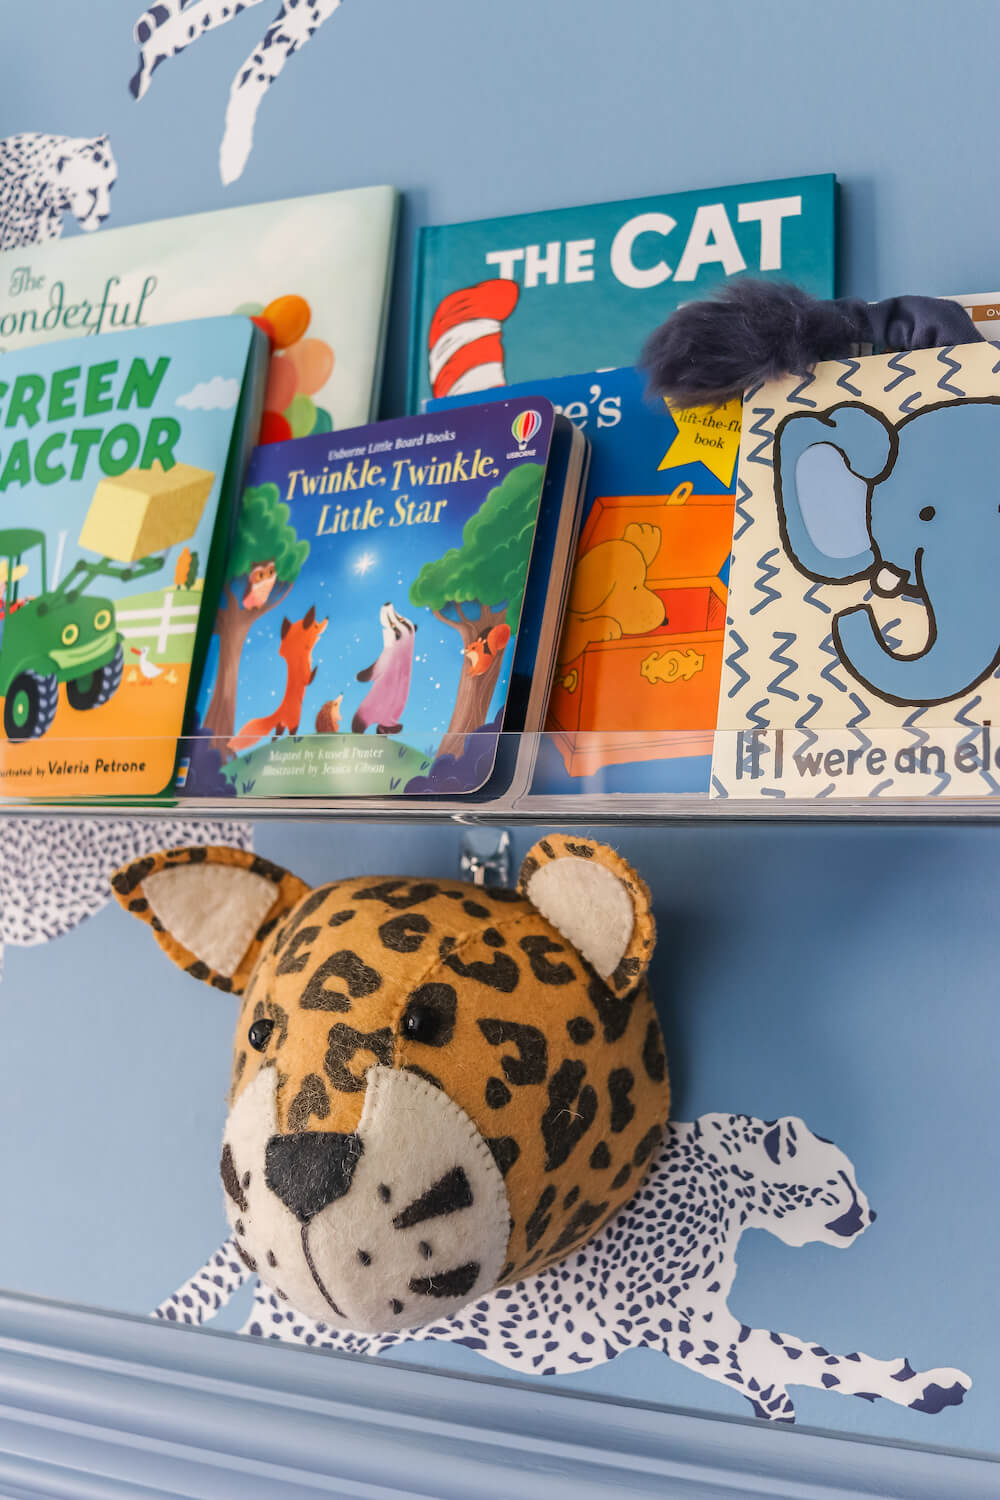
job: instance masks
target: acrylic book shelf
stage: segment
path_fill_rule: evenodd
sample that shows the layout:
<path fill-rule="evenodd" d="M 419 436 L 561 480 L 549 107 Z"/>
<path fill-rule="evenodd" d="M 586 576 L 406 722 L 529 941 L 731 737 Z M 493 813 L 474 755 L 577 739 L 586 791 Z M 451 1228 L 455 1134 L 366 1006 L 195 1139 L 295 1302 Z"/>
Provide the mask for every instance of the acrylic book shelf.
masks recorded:
<path fill-rule="evenodd" d="M 182 792 L 155 798 L 30 799 L 22 789 L 31 783 L 15 773 L 18 746 L 0 746 L 0 815 L 94 814 L 132 811 L 165 816 L 306 819 L 423 823 L 558 822 L 577 824 L 796 820 L 866 822 L 1000 820 L 1000 733 L 987 726 L 971 730 L 957 745 L 938 746 L 925 731 L 886 731 L 880 740 L 876 731 L 724 732 L 677 733 L 674 759 L 663 759 L 665 736 L 648 737 L 636 732 L 574 735 L 572 747 L 563 733 L 490 735 L 498 770 L 479 792 L 462 796 L 405 794 L 405 786 L 386 796 L 324 797 L 284 795 L 281 780 L 248 789 L 252 794 L 189 795 Z M 77 767 L 88 761 L 111 774 L 149 752 L 149 736 L 132 740 L 52 742 L 46 747 L 51 766 Z M 605 767 L 607 787 L 583 794 L 554 788 L 550 767 L 570 763 L 570 756 Z M 633 765 L 647 747 L 654 773 L 646 790 L 622 792 L 615 787 L 615 764 L 626 756 Z M 302 757 L 352 754 L 351 735 L 334 747 L 334 736 L 304 735 L 283 742 Z M 734 771 L 724 786 L 713 772 L 712 748 L 716 766 L 724 758 Z M 911 793 L 909 785 L 931 788 Z"/>

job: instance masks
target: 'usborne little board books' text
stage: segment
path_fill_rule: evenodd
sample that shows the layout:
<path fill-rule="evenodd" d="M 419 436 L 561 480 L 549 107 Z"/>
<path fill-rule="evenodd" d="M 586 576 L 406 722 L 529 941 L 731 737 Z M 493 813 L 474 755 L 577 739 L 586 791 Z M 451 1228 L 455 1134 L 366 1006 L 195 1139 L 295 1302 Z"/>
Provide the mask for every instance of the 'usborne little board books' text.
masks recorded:
<path fill-rule="evenodd" d="M 482 786 L 492 772 L 503 717 L 552 431 L 553 411 L 548 402 L 521 400 L 440 416 L 422 416 L 257 449 L 251 464 L 216 621 L 212 651 L 199 697 L 197 724 L 180 768 L 178 787 L 193 795 L 386 797 L 471 792 Z"/>
<path fill-rule="evenodd" d="M 0 689 L 3 735 L 0 741 L 0 795 L 21 797 L 148 796 L 160 793 L 171 780 L 196 651 L 213 535 L 240 457 L 254 392 L 260 397 L 267 341 L 245 316 L 81 339 L 0 357 Z"/>

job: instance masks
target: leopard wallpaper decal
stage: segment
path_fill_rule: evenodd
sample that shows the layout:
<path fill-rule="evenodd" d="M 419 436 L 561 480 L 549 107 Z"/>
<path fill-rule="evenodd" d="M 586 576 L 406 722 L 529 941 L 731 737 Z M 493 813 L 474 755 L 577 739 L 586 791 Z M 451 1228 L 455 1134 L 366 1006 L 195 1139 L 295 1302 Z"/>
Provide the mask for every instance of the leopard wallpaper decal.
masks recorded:
<path fill-rule="evenodd" d="M 36 946 L 66 933 L 103 908 L 112 897 L 108 876 L 124 861 L 134 860 L 162 843 L 163 825 L 158 819 L 49 817 L 5 818 L 0 843 L 0 974 L 4 945 Z M 185 819 L 171 825 L 173 834 L 191 844 L 229 844 L 246 851 L 252 844 L 252 823 Z"/>
<path fill-rule="evenodd" d="M 455 1312 L 467 1301 L 554 1263 L 592 1237 L 637 1189 L 660 1143 L 670 1101 L 662 1039 L 644 977 L 655 942 L 649 895 L 641 880 L 613 851 L 593 842 L 550 835 L 528 854 L 518 891 L 474 887 L 441 879 L 361 878 L 311 888 L 268 861 L 233 849 L 180 849 L 147 856 L 118 873 L 113 886 L 124 908 L 150 926 L 162 949 L 190 975 L 241 997 L 221 1172 L 237 1253 L 290 1305 L 345 1329 L 399 1329 Z"/>
<path fill-rule="evenodd" d="M 740 1238 L 746 1229 L 762 1229 L 793 1246 L 815 1243 L 848 1249 L 875 1219 L 846 1155 L 794 1116 L 775 1121 L 712 1113 L 689 1123 L 670 1123 L 647 1180 L 598 1235 L 560 1263 L 478 1300 L 455 1315 L 404 1331 L 373 1335 L 339 1331 L 327 1322 L 306 1317 L 257 1280 L 252 1311 L 241 1331 L 255 1337 L 367 1355 L 386 1353 L 412 1340 L 458 1343 L 521 1375 L 565 1375 L 603 1364 L 632 1349 L 652 1349 L 743 1397 L 758 1418 L 789 1424 L 796 1418 L 790 1385 L 873 1401 L 882 1399 L 926 1415 L 961 1403 L 972 1382 L 960 1369 L 914 1367 L 905 1356 L 881 1358 L 860 1352 L 837 1354 L 815 1339 L 748 1325 L 730 1308 Z M 162 1320 L 198 1324 L 209 1321 L 251 1275 L 230 1241 L 155 1311 Z"/>
<path fill-rule="evenodd" d="M 256 48 L 238 70 L 231 85 L 219 155 L 221 181 L 227 186 L 240 177 L 251 152 L 257 112 L 264 96 L 290 59 L 337 9 L 341 0 L 284 0 Z M 140 48 L 138 67 L 128 86 L 135 100 L 143 99 L 154 72 L 162 63 L 179 55 L 197 40 L 258 4 L 261 0 L 159 0 L 138 17 L 132 33 Z"/>

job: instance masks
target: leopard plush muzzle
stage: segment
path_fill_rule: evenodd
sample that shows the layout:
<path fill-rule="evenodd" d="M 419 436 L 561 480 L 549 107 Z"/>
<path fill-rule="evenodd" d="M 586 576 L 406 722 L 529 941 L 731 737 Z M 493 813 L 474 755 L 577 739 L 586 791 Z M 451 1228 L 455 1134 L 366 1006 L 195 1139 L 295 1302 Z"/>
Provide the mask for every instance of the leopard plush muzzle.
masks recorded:
<path fill-rule="evenodd" d="M 504 1259 L 511 1221 L 503 1178 L 483 1137 L 464 1111 L 442 1090 L 412 1074 L 376 1064 L 367 1073 L 364 1108 L 356 1132 L 278 1132 L 275 1127 L 276 1071 L 265 1068 L 236 1101 L 224 1133 L 222 1173 L 230 1222 L 242 1257 L 292 1307 L 331 1326 L 360 1330 L 410 1328 L 447 1315 L 496 1284 Z"/>

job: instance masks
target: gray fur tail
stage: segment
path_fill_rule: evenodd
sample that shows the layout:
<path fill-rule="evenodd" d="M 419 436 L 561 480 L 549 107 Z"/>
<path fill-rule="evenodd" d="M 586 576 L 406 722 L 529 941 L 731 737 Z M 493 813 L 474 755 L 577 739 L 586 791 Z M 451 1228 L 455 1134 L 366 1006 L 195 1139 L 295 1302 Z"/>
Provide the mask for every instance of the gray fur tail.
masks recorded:
<path fill-rule="evenodd" d="M 908 295 L 873 304 L 852 297 L 828 301 L 815 299 L 794 285 L 743 278 L 728 284 L 710 299 L 694 302 L 676 310 L 647 340 L 638 363 L 648 376 L 650 391 L 679 407 L 720 404 L 765 381 L 787 374 L 805 377 L 822 360 L 850 357 L 859 343 L 896 351 L 980 341 L 981 337 L 963 307 L 945 299 Z"/>

